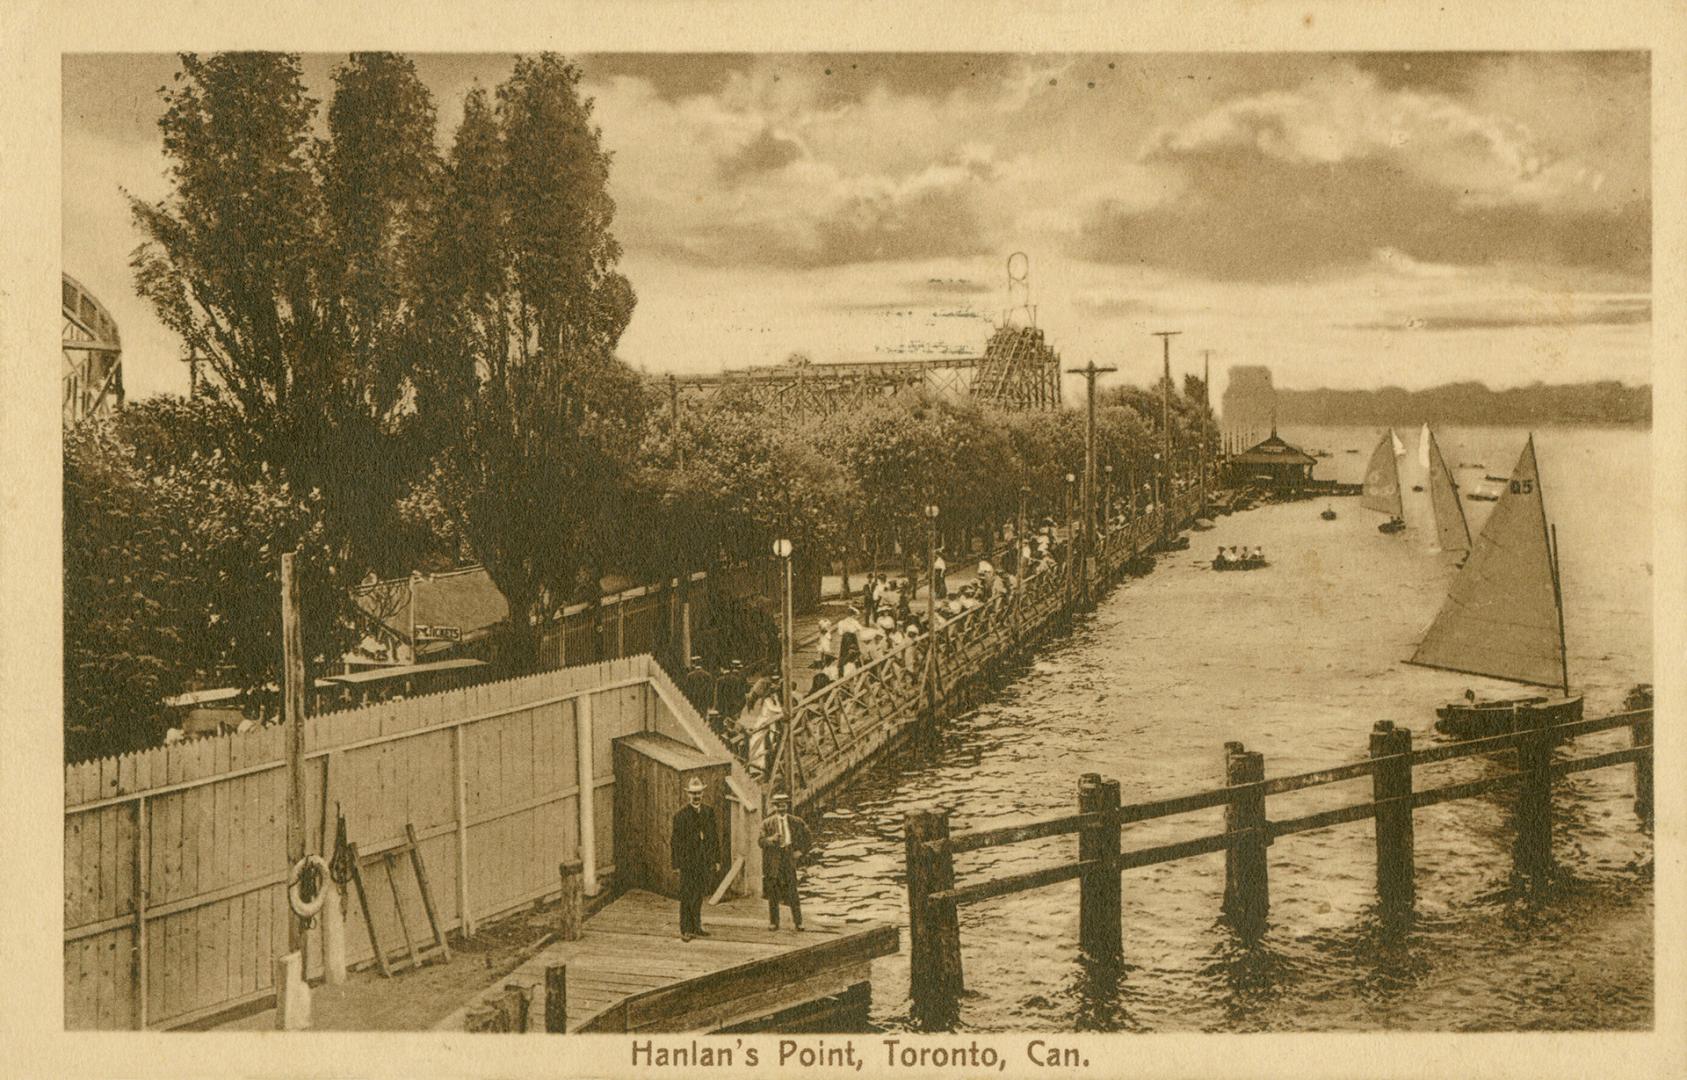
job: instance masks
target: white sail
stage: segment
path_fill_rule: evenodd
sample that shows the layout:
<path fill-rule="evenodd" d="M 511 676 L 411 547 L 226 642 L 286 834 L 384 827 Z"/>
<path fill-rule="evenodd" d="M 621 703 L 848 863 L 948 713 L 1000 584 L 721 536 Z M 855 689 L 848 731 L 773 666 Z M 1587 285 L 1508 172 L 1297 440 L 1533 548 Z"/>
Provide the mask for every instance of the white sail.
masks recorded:
<path fill-rule="evenodd" d="M 1410 663 L 1556 688 L 1567 682 L 1557 586 L 1532 435 L 1465 566 L 1454 580 L 1445 603 L 1411 659 Z"/>
<path fill-rule="evenodd" d="M 1397 458 L 1405 455 L 1405 446 L 1391 426 L 1388 433 L 1392 446 L 1393 453 Z"/>
<path fill-rule="evenodd" d="M 1463 552 L 1471 549 L 1471 539 L 1456 483 L 1427 424 L 1422 435 L 1429 478 L 1429 486 L 1437 530 L 1438 544 L 1443 551 Z"/>
<path fill-rule="evenodd" d="M 1432 435 L 1429 426 L 1426 422 L 1420 432 L 1418 443 L 1418 460 L 1420 468 L 1427 470 L 1431 467 L 1429 445 Z"/>
<path fill-rule="evenodd" d="M 1398 465 L 1392 446 L 1398 442 L 1391 429 L 1379 442 L 1368 464 L 1362 488 L 1361 505 L 1397 518 L 1403 518 L 1403 505 L 1399 482 Z"/>

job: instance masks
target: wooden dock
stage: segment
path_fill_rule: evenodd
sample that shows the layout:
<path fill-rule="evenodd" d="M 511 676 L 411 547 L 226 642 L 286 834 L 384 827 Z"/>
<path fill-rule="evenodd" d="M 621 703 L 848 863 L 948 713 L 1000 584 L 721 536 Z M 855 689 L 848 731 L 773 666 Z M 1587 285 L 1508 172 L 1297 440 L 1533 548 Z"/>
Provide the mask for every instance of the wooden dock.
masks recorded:
<path fill-rule="evenodd" d="M 702 920 L 711 937 L 680 941 L 677 901 L 641 890 L 631 890 L 586 919 L 580 939 L 555 942 L 436 1025 L 438 1030 L 463 1030 L 474 1015 L 518 985 L 527 999 L 527 1032 L 545 1032 L 547 972 L 565 964 L 567 1032 L 713 1032 L 725 1030 L 845 1030 L 843 1013 L 866 1010 L 870 960 L 899 951 L 899 930 L 894 924 L 807 918 L 802 933 L 790 929 L 787 910 L 782 931 L 768 929 L 765 902 L 750 897 L 705 906 Z"/>

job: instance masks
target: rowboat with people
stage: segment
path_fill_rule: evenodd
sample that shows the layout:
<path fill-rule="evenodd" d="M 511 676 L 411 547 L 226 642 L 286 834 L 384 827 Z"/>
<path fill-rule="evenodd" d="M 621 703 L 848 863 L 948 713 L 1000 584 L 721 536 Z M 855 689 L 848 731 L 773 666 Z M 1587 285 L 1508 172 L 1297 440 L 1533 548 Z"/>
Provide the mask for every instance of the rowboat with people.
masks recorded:
<path fill-rule="evenodd" d="M 1265 567 L 1267 563 L 1262 548 L 1257 546 L 1251 549 L 1233 546 L 1227 549 L 1220 546 L 1211 564 L 1213 570 L 1220 571 L 1229 571 L 1252 570 Z"/>

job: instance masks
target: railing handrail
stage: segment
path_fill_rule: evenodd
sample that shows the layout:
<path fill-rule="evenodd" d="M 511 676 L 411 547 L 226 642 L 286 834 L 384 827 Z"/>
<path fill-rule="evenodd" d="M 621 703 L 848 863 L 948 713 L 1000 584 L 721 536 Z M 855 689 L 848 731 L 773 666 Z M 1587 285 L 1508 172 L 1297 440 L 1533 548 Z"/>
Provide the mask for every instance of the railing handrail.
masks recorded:
<path fill-rule="evenodd" d="M 962 905 L 1081 877 L 1093 869 L 1125 870 L 1230 848 L 1254 836 L 1260 829 L 1242 829 L 1128 851 L 1105 860 L 1077 859 L 929 893 L 927 900 Z M 1523 770 L 1512 770 L 1497 775 L 1415 791 L 1405 795 L 1370 800 L 1291 818 L 1266 821 L 1263 831 L 1267 843 L 1275 838 L 1375 817 L 1379 809 L 1404 805 L 1415 809 L 1482 794 L 1520 782 L 1529 774 Z M 1633 763 L 1654 752 L 1650 742 L 1552 764 L 1547 771 L 1555 777 L 1593 769 Z M 1105 823 L 1110 814 L 1081 814 L 1037 823 L 986 831 L 990 834 L 1024 830 L 1018 841 L 1068 833 Z M 995 844 L 972 843 L 985 833 L 968 833 L 923 842 L 928 852 L 956 854 Z M 1231 787 L 1211 794 L 1238 793 L 1264 787 L 1265 782 Z M 1048 826 L 1046 831 L 1032 832 L 1038 826 Z M 1377 763 L 1388 761 L 1391 757 L 1378 757 Z M 1410 755 L 1391 755 L 1395 761 Z M 1130 807 L 1120 807 L 1120 818 Z"/>
<path fill-rule="evenodd" d="M 1520 738 L 1546 736 L 1558 742 L 1651 719 L 1653 710 L 1648 708 L 1554 725 L 1402 754 L 1384 755 L 1329 768 L 1205 790 L 1120 806 L 1116 816 L 1120 825 L 1161 818 L 1232 803 L 1250 794 L 1276 795 L 1370 775 L 1380 766 L 1407 760 L 1413 767 L 1516 746 Z M 1096 814 L 1077 814 L 956 833 L 946 838 L 925 842 L 928 850 L 953 854 L 1076 832 L 1097 822 Z M 1581 769 L 1565 767 L 1609 757 L 1616 759 L 1583 768 L 1633 761 L 1636 749 L 1650 751 L 1650 744 L 1553 765 L 1554 771 L 1573 772 Z"/>

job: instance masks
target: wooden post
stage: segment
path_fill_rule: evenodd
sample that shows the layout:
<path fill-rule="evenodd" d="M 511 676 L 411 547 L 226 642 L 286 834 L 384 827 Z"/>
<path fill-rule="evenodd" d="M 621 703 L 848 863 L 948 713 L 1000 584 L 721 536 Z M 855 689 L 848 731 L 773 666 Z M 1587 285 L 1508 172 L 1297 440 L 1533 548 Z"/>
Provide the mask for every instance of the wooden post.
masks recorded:
<path fill-rule="evenodd" d="M 134 991 L 133 1029 L 145 1031 L 148 1023 L 147 1000 L 149 994 L 149 984 L 147 908 L 149 887 L 150 815 L 147 800 L 144 795 L 135 800 L 135 810 L 132 876 L 134 917 L 132 972 Z"/>
<path fill-rule="evenodd" d="M 560 863 L 561 894 L 559 908 L 558 937 L 564 941 L 577 941 L 582 937 L 584 920 L 583 909 L 582 864 L 577 861 Z"/>
<path fill-rule="evenodd" d="M 578 851 L 583 873 L 582 881 L 585 894 L 595 896 L 598 890 L 595 839 L 595 763 L 592 715 L 592 696 L 588 690 L 574 699 L 575 705 L 577 788 Z"/>
<path fill-rule="evenodd" d="M 1103 819 L 1099 824 L 1081 829 L 1078 835 L 1079 859 L 1085 861 L 1094 861 L 1102 865 L 1082 876 L 1080 892 L 1080 942 L 1082 950 L 1094 961 L 1113 962 L 1122 956 L 1120 872 L 1115 862 L 1120 846 L 1118 817 L 1119 787 L 1117 781 L 1103 780 L 1098 774 L 1088 773 L 1080 778 L 1078 796 L 1079 813 L 1100 815 Z"/>
<path fill-rule="evenodd" d="M 1634 804 L 1636 813 L 1644 825 L 1651 826 L 1654 821 L 1653 798 L 1653 786 L 1654 752 L 1638 758 L 1634 764 Z M 1653 712 L 1647 709 L 1643 719 L 1636 719 L 1631 726 L 1631 746 L 1650 746 L 1653 741 Z"/>
<path fill-rule="evenodd" d="M 1378 804 L 1375 815 L 1376 875 L 1379 904 L 1385 919 L 1398 919 L 1411 913 L 1415 897 L 1413 812 L 1409 801 L 1412 793 L 1411 732 L 1405 728 L 1395 728 L 1390 721 L 1379 721 L 1374 725 L 1369 744 L 1370 757 L 1392 759 L 1376 764 L 1372 774 L 1374 799 Z M 1386 805 L 1387 800 L 1401 800 Z"/>
<path fill-rule="evenodd" d="M 525 1033 L 528 1029 L 528 1024 L 531 1002 L 531 988 L 526 985 L 511 983 L 505 985 L 503 994 L 496 999 L 496 1006 L 501 1014 L 503 1026 L 500 1030 L 511 1033 Z"/>
<path fill-rule="evenodd" d="M 1225 809 L 1226 832 L 1248 832 L 1232 843 L 1227 852 L 1223 912 L 1235 929 L 1245 937 L 1257 937 L 1264 930 L 1269 904 L 1266 847 L 1268 843 L 1263 791 L 1257 787 L 1236 797 Z M 1263 756 L 1259 753 L 1246 751 L 1240 742 L 1226 742 L 1226 784 L 1230 786 L 1261 783 L 1264 778 Z"/>
<path fill-rule="evenodd" d="M 456 823 L 456 894 L 460 931 L 465 938 L 473 937 L 476 927 L 471 908 L 469 886 L 469 850 L 464 737 L 463 725 L 459 723 L 452 727 L 453 764 L 453 783 L 455 791 Z M 564 636 L 566 636 L 566 626 L 564 622 Z"/>
<path fill-rule="evenodd" d="M 935 856 L 926 850 L 925 842 L 949 837 L 948 811 L 911 811 L 905 817 L 906 873 L 909 891 L 910 929 L 910 996 L 921 1024 L 929 1028 L 946 1026 L 953 1018 L 956 1001 L 963 985 L 956 906 L 952 901 L 931 901 L 928 894 L 953 887 L 953 856 L 947 852 Z"/>
<path fill-rule="evenodd" d="M 545 1032 L 550 1033 L 567 1033 L 567 968 L 566 964 L 547 966 L 545 974 Z"/>
<path fill-rule="evenodd" d="M 282 593 L 283 695 L 283 715 L 288 776 L 286 833 L 288 869 L 297 864 L 306 855 L 306 783 L 304 769 L 305 662 L 303 652 L 299 583 L 295 572 L 294 553 L 281 554 L 280 580 Z M 304 934 L 301 920 L 288 914 L 288 952 L 302 951 Z"/>
<path fill-rule="evenodd" d="M 1514 851 L 1514 871 L 1521 883 L 1532 891 L 1547 885 L 1552 869 L 1551 736 L 1545 729 L 1551 714 L 1546 710 L 1518 706 L 1515 715 L 1515 729 L 1519 734 L 1517 745 L 1517 767 L 1522 775 L 1515 812 L 1517 833 Z"/>

